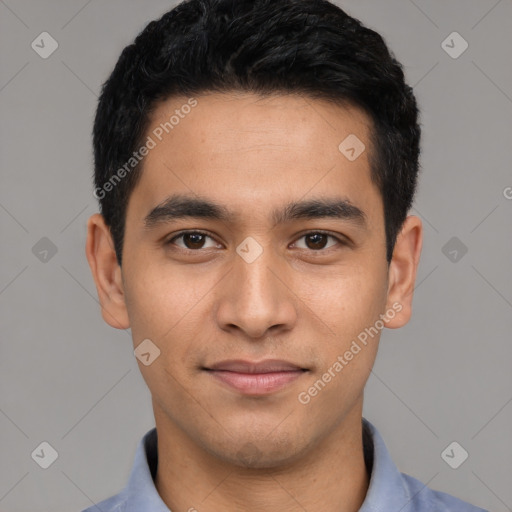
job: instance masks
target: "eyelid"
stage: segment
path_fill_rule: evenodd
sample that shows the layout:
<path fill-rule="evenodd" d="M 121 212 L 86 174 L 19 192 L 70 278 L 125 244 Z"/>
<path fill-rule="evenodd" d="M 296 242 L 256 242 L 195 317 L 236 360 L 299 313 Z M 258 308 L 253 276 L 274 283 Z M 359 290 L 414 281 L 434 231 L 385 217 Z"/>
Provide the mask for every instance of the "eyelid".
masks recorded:
<path fill-rule="evenodd" d="M 304 237 L 311 234 L 322 234 L 330 237 L 334 239 L 340 245 L 348 245 L 349 243 L 348 239 L 344 238 L 342 235 L 328 231 L 319 229 L 321 230 L 309 230 L 298 235 L 295 240 L 294 244 L 299 240 Z M 313 253 L 325 253 L 336 246 L 332 246 L 325 249 L 314 250 L 308 249 L 304 249 L 300 248 L 299 250 L 306 250 Z"/>
<path fill-rule="evenodd" d="M 164 245 L 172 245 L 175 240 L 185 235 L 190 234 L 200 234 L 209 237 L 217 243 L 219 243 L 214 236 L 210 233 L 206 231 L 199 229 L 192 230 L 184 230 L 172 235 L 170 238 L 164 241 Z M 200 252 L 202 249 L 190 249 L 178 247 L 178 249 L 185 250 L 183 251 Z"/>

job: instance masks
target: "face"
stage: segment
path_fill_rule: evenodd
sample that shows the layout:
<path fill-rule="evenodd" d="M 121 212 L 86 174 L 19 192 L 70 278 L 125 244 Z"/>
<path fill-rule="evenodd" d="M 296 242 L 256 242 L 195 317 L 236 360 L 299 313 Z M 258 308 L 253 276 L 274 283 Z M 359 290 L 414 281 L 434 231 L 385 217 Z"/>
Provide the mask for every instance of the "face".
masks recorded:
<path fill-rule="evenodd" d="M 250 94 L 215 94 L 196 96 L 194 107 L 188 98 L 172 98 L 156 108 L 147 135 L 152 138 L 141 178 L 131 195 L 127 210 L 122 269 L 114 268 L 111 288 L 101 292 L 104 317 L 113 327 L 131 327 L 134 348 L 149 338 L 150 354 L 161 353 L 148 365 L 138 364 L 152 395 L 158 429 L 181 431 L 193 444 L 225 461 L 236 463 L 255 447 L 259 448 L 251 464 L 272 467 L 297 458 L 311 450 L 345 421 L 361 421 L 363 389 L 374 362 L 382 326 L 397 327 L 408 321 L 411 288 L 420 248 L 417 222 L 415 241 L 399 241 L 396 261 L 388 268 L 382 198 L 369 176 L 369 119 L 358 109 L 292 95 L 263 97 Z M 93 260 L 93 231 L 90 220 L 88 259 Z M 105 257 L 95 259 L 97 285 Z M 273 360 L 273 366 L 239 366 Z M 177 110 L 171 127 L 161 128 Z M 350 135 L 352 144 L 339 146 Z M 104 255 L 113 248 L 104 242 Z"/>

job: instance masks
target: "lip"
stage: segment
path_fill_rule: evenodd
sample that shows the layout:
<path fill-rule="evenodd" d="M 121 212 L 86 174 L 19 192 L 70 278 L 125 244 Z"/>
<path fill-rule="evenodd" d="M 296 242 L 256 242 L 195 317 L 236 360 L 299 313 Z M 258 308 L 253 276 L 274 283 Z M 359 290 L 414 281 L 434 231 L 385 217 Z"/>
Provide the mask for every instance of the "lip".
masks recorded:
<path fill-rule="evenodd" d="M 305 369 L 296 364 L 284 360 L 272 359 L 268 359 L 257 362 L 238 359 L 236 360 L 227 360 L 216 363 L 206 369 L 211 370 L 218 370 L 242 373 L 266 373 L 292 371 L 305 370 Z"/>
<path fill-rule="evenodd" d="M 258 362 L 247 361 L 243 360 L 228 360 L 217 363 L 208 368 L 204 368 L 212 377 L 220 381 L 241 393 L 254 396 L 270 394 L 283 388 L 297 379 L 309 370 L 297 365 L 283 360 L 269 360 L 271 359 Z"/>

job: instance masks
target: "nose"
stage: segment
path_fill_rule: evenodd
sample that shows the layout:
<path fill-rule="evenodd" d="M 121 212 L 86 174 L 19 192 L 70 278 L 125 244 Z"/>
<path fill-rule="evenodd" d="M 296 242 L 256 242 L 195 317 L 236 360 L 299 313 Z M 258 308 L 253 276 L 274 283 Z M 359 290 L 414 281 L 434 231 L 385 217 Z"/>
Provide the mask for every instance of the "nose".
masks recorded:
<path fill-rule="evenodd" d="M 217 302 L 216 319 L 220 328 L 226 331 L 242 331 L 248 338 L 258 339 L 292 329 L 297 320 L 297 311 L 293 290 L 286 278 L 287 272 L 285 263 L 268 246 L 254 261 L 250 262 L 237 254 L 234 259 L 233 267 L 221 283 Z"/>

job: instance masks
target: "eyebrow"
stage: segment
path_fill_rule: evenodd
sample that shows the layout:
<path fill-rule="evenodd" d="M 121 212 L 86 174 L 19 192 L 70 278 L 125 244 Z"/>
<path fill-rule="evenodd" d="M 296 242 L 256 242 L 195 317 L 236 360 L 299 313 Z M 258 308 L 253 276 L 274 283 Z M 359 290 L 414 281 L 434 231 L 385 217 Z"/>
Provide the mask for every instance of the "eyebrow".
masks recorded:
<path fill-rule="evenodd" d="M 144 219 L 145 228 L 150 229 L 158 225 L 176 220 L 187 218 L 197 218 L 221 221 L 228 223 L 234 223 L 240 216 L 224 206 L 206 198 L 188 196 L 188 195 L 177 194 L 168 197 L 149 212 Z M 367 217 L 363 210 L 351 203 L 347 198 L 319 198 L 310 200 L 294 202 L 288 204 L 271 212 L 271 219 L 275 225 L 301 219 L 310 219 L 333 218 L 350 222 L 363 229 L 367 229 Z"/>

